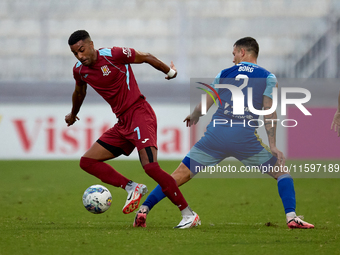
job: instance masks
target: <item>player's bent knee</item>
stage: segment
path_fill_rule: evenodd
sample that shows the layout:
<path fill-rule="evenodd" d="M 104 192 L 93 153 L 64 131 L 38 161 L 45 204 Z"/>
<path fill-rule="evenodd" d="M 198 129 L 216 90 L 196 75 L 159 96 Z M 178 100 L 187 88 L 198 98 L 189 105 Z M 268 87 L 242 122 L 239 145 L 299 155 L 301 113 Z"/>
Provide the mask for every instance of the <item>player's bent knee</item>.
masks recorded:
<path fill-rule="evenodd" d="M 151 163 L 157 162 L 156 155 L 154 155 L 153 147 L 145 147 L 139 151 L 139 158 L 141 163 L 143 167 L 148 164 Z"/>
<path fill-rule="evenodd" d="M 159 165 L 158 162 L 150 162 L 152 163 L 148 163 L 142 166 L 145 172 L 151 177 L 153 176 L 150 176 L 158 172 L 159 170 L 162 171 L 162 170 Z"/>
<path fill-rule="evenodd" d="M 143 164 L 143 169 L 144 169 L 146 174 L 156 181 L 162 188 L 162 190 L 166 190 L 169 186 L 177 186 L 177 184 L 173 177 L 168 174 L 168 173 L 161 169 L 158 163 L 159 162 L 155 162 L 144 165 Z"/>
<path fill-rule="evenodd" d="M 85 157 L 81 157 L 79 165 L 80 165 L 81 169 L 82 169 L 88 172 L 92 165 L 97 162 L 97 160 Z"/>

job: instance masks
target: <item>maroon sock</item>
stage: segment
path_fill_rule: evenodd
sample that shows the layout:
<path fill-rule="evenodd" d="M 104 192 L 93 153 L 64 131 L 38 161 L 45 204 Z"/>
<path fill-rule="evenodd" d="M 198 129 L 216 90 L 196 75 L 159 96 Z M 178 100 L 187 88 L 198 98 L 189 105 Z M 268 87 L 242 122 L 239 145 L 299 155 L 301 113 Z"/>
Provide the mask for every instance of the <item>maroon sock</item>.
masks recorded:
<path fill-rule="evenodd" d="M 181 210 L 185 209 L 188 205 L 185 199 L 179 189 L 176 182 L 173 178 L 173 177 L 163 170 L 160 167 L 157 162 L 153 162 L 145 165 L 143 167 L 146 173 L 160 185 L 164 194 Z"/>
<path fill-rule="evenodd" d="M 88 173 L 95 176 L 101 180 L 101 181 L 112 185 L 116 187 L 120 187 L 124 189 L 129 180 L 118 172 L 111 166 L 103 162 L 93 159 L 85 157 L 82 157 L 80 161 L 80 167 Z"/>

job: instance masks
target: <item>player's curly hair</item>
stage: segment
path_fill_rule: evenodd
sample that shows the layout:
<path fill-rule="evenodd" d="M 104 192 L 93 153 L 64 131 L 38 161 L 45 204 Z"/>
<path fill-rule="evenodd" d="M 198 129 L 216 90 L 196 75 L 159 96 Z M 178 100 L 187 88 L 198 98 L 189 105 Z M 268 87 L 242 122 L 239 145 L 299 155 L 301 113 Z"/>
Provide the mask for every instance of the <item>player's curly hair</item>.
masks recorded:
<path fill-rule="evenodd" d="M 240 39 L 235 42 L 234 46 L 244 48 L 249 52 L 253 52 L 255 57 L 257 58 L 259 53 L 259 46 L 257 42 L 254 38 L 250 37 L 245 37 Z"/>
<path fill-rule="evenodd" d="M 83 30 L 78 30 L 74 32 L 73 32 L 69 38 L 68 42 L 69 46 L 73 45 L 79 41 L 81 40 L 85 40 L 89 38 L 91 39 L 89 33 L 87 31 Z"/>

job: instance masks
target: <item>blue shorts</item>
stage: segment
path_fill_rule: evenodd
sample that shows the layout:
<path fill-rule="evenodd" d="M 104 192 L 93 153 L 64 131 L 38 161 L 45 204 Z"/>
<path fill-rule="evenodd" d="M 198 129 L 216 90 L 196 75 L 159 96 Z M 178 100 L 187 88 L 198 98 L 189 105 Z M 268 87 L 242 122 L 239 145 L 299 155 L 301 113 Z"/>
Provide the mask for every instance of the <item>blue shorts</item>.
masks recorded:
<path fill-rule="evenodd" d="M 271 152 L 268 146 L 264 144 L 254 128 L 248 127 L 232 127 L 225 125 L 218 125 L 214 127 L 212 123 L 207 126 L 207 130 L 204 135 L 192 148 L 182 162 L 190 169 L 192 173 L 196 174 L 195 169 L 196 166 L 213 166 L 219 163 L 223 160 L 229 157 L 234 157 L 240 161 L 246 166 L 258 166 L 261 170 L 261 166 L 273 166 L 277 163 L 277 158 L 271 154 Z"/>

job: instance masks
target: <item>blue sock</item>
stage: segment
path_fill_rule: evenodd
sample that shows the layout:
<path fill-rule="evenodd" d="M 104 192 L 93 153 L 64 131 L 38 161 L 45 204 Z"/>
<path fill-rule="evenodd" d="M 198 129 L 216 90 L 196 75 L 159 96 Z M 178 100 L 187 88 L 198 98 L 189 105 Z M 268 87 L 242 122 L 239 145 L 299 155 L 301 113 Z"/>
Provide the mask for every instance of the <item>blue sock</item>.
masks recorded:
<path fill-rule="evenodd" d="M 150 211 L 153 207 L 155 205 L 159 202 L 164 198 L 167 196 L 162 192 L 162 189 L 160 185 L 157 185 L 155 189 L 152 190 L 143 204 L 143 205 L 148 206 L 148 207 Z"/>
<path fill-rule="evenodd" d="M 292 178 L 289 174 L 285 174 L 278 177 L 277 182 L 279 194 L 281 198 L 285 211 L 286 214 L 290 212 L 295 212 L 296 204 L 294 185 L 294 183 Z"/>

